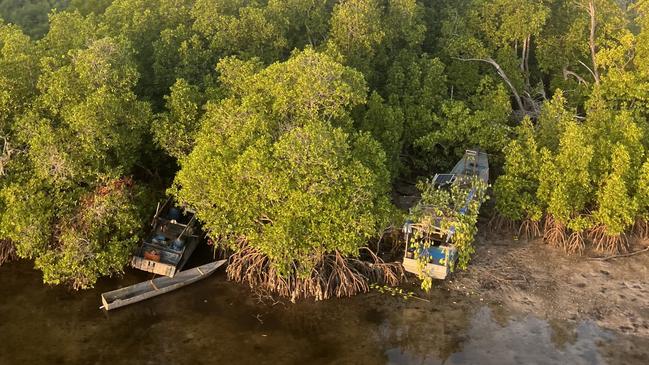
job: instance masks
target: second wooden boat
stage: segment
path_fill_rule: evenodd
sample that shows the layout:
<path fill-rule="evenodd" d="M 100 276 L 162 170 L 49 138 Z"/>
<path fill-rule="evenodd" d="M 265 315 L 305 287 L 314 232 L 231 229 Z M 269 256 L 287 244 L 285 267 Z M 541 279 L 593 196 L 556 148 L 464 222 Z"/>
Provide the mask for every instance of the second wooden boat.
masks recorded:
<path fill-rule="evenodd" d="M 441 227 L 442 219 L 433 217 L 437 208 L 433 206 L 425 206 L 419 203 L 417 208 L 429 211 L 433 221 L 423 232 L 420 225 L 410 221 L 406 222 L 403 228 L 406 244 L 403 262 L 404 270 L 416 274 L 423 274 L 436 279 L 445 279 L 451 271 L 451 267 L 458 257 L 457 247 L 453 243 L 453 236 L 455 232 L 455 227 L 445 228 Z M 489 177 L 488 154 L 475 150 L 467 150 L 462 158 L 448 174 L 436 174 L 430 184 L 439 189 L 450 189 L 452 185 L 457 184 L 464 185 L 471 182 L 476 177 L 487 185 Z M 472 186 L 468 191 L 464 204 L 456 209 L 461 214 L 465 214 L 471 201 L 475 199 L 476 189 Z M 421 243 L 411 238 L 415 236 L 415 231 L 420 231 L 419 240 L 424 236 L 434 243 L 424 250 Z M 415 257 L 419 255 L 429 258 L 422 267 L 421 260 Z"/>
<path fill-rule="evenodd" d="M 228 260 L 220 260 L 197 267 L 179 272 L 173 278 L 167 277 L 161 277 L 136 284 L 101 294 L 102 304 L 102 308 L 106 310 L 110 310 L 148 299 L 174 290 L 190 284 L 209 276 L 221 266 L 225 264 Z"/>
<path fill-rule="evenodd" d="M 192 210 L 175 207 L 170 197 L 162 206 L 158 205 L 153 219 L 151 236 L 145 238 L 135 252 L 131 260 L 131 266 L 141 270 L 174 278 L 177 272 L 181 271 L 200 241 L 196 225 L 195 214 Z"/>

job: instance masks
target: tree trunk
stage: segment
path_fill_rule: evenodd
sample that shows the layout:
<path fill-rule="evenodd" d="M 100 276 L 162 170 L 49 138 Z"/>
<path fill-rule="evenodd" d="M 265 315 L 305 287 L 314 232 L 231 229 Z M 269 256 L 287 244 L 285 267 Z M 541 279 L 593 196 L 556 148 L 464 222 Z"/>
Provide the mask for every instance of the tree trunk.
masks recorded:
<path fill-rule="evenodd" d="M 529 76 L 529 61 L 531 45 L 531 35 L 528 35 L 527 39 L 527 43 L 525 59 L 525 71 Z"/>
<path fill-rule="evenodd" d="M 589 45 L 591 54 L 592 64 L 592 70 L 593 76 L 595 80 L 595 84 L 599 85 L 600 81 L 597 62 L 596 57 L 596 46 L 595 42 L 596 30 L 597 23 L 596 22 L 596 9 L 595 5 L 594 0 L 590 0 L 588 4 L 588 13 L 590 17 L 590 26 Z"/>
<path fill-rule="evenodd" d="M 525 62 L 526 52 L 527 40 L 525 39 L 524 38 L 523 42 L 521 54 L 521 59 L 520 66 L 521 72 L 525 73 Z"/>

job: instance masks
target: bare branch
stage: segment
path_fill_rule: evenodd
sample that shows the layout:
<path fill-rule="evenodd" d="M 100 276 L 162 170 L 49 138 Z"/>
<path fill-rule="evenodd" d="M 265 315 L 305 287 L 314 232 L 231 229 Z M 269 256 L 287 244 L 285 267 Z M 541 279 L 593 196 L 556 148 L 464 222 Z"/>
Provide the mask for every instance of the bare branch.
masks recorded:
<path fill-rule="evenodd" d="M 569 76 L 573 76 L 578 82 L 580 84 L 588 85 L 587 81 L 580 76 L 574 72 L 569 70 L 567 66 L 566 65 L 563 69 L 563 74 L 564 80 L 568 80 Z"/>
<path fill-rule="evenodd" d="M 641 253 L 648 252 L 649 252 L 649 246 L 648 246 L 643 249 L 624 254 L 620 254 L 603 257 L 590 257 L 589 260 L 598 261 L 605 261 L 616 258 L 627 257 L 633 256 Z"/>
<path fill-rule="evenodd" d="M 594 77 L 596 85 L 599 85 L 600 81 L 597 64 L 596 57 L 596 53 L 595 34 L 597 25 L 596 20 L 596 8 L 594 2 L 594 0 L 590 0 L 588 4 L 588 13 L 590 17 L 590 28 L 589 43 L 591 54 L 593 68 L 591 71 Z"/>
<path fill-rule="evenodd" d="M 454 57 L 461 61 L 473 61 L 484 62 L 489 64 L 493 66 L 496 70 L 498 74 L 505 82 L 509 87 L 515 99 L 517 104 L 520 111 L 524 112 L 525 110 L 520 96 L 516 89 L 505 73 L 497 62 L 491 58 L 485 58 L 487 59 L 479 58 L 462 58 Z"/>
<path fill-rule="evenodd" d="M 597 81 L 598 77 L 590 67 L 580 60 L 577 61 L 588 70 L 596 81 L 597 84 Z"/>

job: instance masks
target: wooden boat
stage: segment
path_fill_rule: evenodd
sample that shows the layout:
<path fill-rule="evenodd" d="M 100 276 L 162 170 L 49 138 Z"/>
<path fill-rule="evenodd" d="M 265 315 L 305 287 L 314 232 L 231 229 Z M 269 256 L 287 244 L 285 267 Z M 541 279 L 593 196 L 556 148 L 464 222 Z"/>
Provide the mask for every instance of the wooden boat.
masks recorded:
<path fill-rule="evenodd" d="M 456 229 L 452 226 L 447 229 L 440 228 L 441 217 L 431 224 L 433 228 L 423 233 L 435 243 L 425 250 L 418 242 L 410 242 L 414 231 L 419 229 L 418 225 L 411 222 L 406 222 L 403 228 L 406 242 L 403 264 L 405 270 L 418 275 L 422 270 L 425 275 L 437 279 L 445 279 L 450 272 L 451 267 L 458 257 L 458 252 L 452 239 Z M 467 150 L 462 158 L 448 174 L 436 174 L 432 180 L 432 184 L 436 187 L 442 189 L 450 188 L 453 184 L 469 184 L 472 177 L 476 177 L 488 184 L 489 174 L 488 154 L 473 150 Z M 464 214 L 467 210 L 476 193 L 475 187 L 468 190 L 464 206 L 457 207 L 459 213 Z M 422 268 L 415 256 L 415 252 L 428 257 L 426 265 Z M 417 206 L 418 209 L 430 210 L 432 215 L 436 207 Z"/>
<path fill-rule="evenodd" d="M 141 245 L 136 250 L 131 260 L 131 266 L 138 269 L 149 272 L 170 277 L 174 277 L 177 272 L 181 271 L 200 241 L 200 237 L 196 234 L 198 230 L 195 224 L 195 215 L 193 211 L 186 209 L 181 209 L 174 206 L 172 200 L 168 199 L 162 206 L 158 205 L 153 219 L 151 235 L 142 241 Z"/>
<path fill-rule="evenodd" d="M 173 278 L 167 277 L 161 277 L 136 284 L 101 294 L 103 306 L 101 308 L 106 310 L 110 310 L 145 300 L 177 289 L 195 282 L 209 276 L 221 266 L 225 264 L 228 260 L 220 260 L 177 273 Z"/>

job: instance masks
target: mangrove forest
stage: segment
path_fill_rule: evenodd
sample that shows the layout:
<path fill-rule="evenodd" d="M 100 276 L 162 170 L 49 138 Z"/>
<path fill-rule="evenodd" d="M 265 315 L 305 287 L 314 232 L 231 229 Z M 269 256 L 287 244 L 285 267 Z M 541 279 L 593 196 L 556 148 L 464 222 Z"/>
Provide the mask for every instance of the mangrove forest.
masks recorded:
<path fill-rule="evenodd" d="M 202 236 L 216 254 L 228 258 L 227 277 L 259 291 L 292 300 L 351 296 L 378 287 L 390 290 L 408 278 L 400 261 L 408 243 L 403 239 L 404 223 L 430 227 L 435 216 L 452 216 L 457 259 L 452 271 L 466 270 L 475 256 L 474 237 L 479 229 L 538 241 L 554 247 L 563 255 L 618 255 L 632 252 L 635 240 L 649 239 L 649 0 L 28 0 L 0 0 L 0 263 L 29 259 L 45 283 L 76 289 L 93 288 L 100 278 L 122 274 L 149 227 L 156 203 L 169 199 L 194 213 Z M 465 180 L 446 190 L 438 188 L 433 177 L 451 169 L 472 150 L 489 157 L 489 183 Z M 409 210 L 395 203 L 404 186 L 417 187 L 419 204 Z M 431 289 L 431 279 L 420 274 L 422 288 Z"/>

